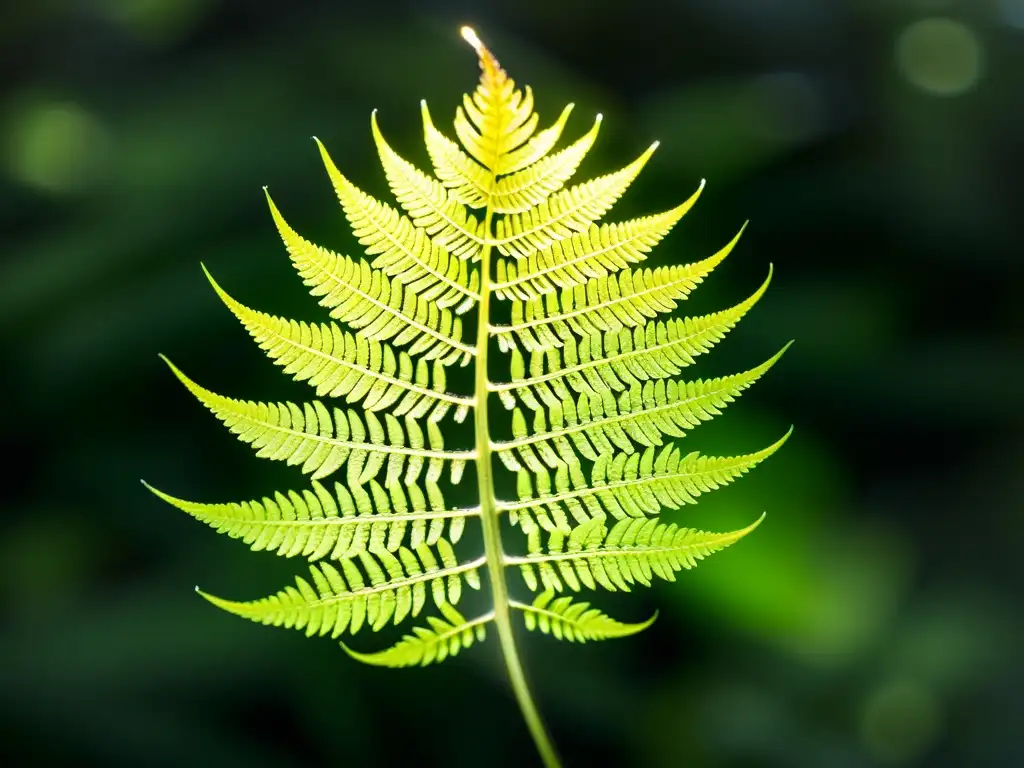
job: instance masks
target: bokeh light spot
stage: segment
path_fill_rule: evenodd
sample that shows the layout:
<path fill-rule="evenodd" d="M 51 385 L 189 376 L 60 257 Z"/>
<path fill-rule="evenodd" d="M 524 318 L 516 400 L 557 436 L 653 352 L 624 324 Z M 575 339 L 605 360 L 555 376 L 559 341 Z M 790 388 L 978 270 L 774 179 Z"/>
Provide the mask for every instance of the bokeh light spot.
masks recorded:
<path fill-rule="evenodd" d="M 871 693 L 865 704 L 861 721 L 861 735 L 866 748 L 880 763 L 899 764 L 918 760 L 930 745 L 937 733 L 940 717 L 940 705 L 933 691 L 918 683 L 907 680 L 898 680 L 884 684 Z"/>
<path fill-rule="evenodd" d="M 9 136 L 7 165 L 12 176 L 27 185 L 51 192 L 72 192 L 88 187 L 105 163 L 108 144 L 106 131 L 97 118 L 76 104 L 56 102 L 44 102 L 26 105 L 14 115 Z"/>
<path fill-rule="evenodd" d="M 983 52 L 981 44 L 973 30 L 961 23 L 948 18 L 931 18 L 918 21 L 907 27 L 896 42 L 896 54 L 897 66 L 904 77 L 914 86 L 933 94 L 947 96 L 962 94 L 975 86 L 981 77 Z"/>

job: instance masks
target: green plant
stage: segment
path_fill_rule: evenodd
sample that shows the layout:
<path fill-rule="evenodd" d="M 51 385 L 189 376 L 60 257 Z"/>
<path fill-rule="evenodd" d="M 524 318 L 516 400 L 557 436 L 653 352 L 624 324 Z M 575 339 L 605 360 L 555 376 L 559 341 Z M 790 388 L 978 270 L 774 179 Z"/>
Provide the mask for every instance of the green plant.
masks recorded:
<path fill-rule="evenodd" d="M 440 661 L 483 639 L 489 624 L 496 629 L 512 688 L 546 766 L 559 762 L 531 697 L 517 651 L 512 615 L 520 614 L 527 628 L 577 642 L 635 634 L 653 622 L 622 623 L 562 592 L 626 589 L 674 574 L 745 536 L 761 522 L 727 533 L 709 533 L 659 521 L 661 508 L 676 509 L 735 479 L 777 450 L 789 435 L 760 452 L 732 458 L 684 454 L 670 441 L 715 415 L 772 366 L 782 353 L 745 372 L 720 378 L 684 381 L 673 378 L 725 335 L 764 293 L 769 281 L 736 307 L 702 317 L 661 320 L 727 256 L 740 236 L 703 262 L 649 270 L 633 269 L 687 212 L 701 192 L 666 213 L 614 224 L 596 224 L 637 176 L 657 145 L 622 170 L 563 190 L 596 137 L 601 117 L 581 140 L 553 153 L 572 106 L 550 127 L 539 132 L 530 89 L 518 90 L 471 29 L 462 29 L 480 57 L 481 83 L 455 112 L 456 143 L 437 130 L 422 104 L 426 143 L 437 179 L 422 173 L 390 149 L 373 118 L 372 130 L 388 182 L 405 215 L 357 189 L 319 148 L 346 217 L 372 262 L 337 255 L 299 237 L 267 196 L 274 220 L 298 273 L 336 322 L 307 323 L 275 317 L 243 306 L 209 278 L 216 292 L 268 355 L 290 375 L 315 387 L 318 397 L 344 399 L 345 405 L 246 402 L 214 394 L 168 365 L 190 391 L 260 456 L 301 466 L 312 487 L 243 503 L 205 504 L 153 493 L 209 525 L 258 549 L 311 560 L 310 578 L 254 602 L 235 602 L 200 593 L 216 606 L 252 620 L 337 638 L 421 615 L 429 598 L 439 612 L 385 651 L 347 653 L 370 665 L 405 666 Z M 457 509 L 446 502 L 442 487 L 459 483 L 467 463 L 475 467 L 479 504 Z M 468 620 L 456 608 L 465 585 L 479 590 L 481 570 L 487 572 L 491 601 L 485 613 Z M 484 553 L 463 561 L 454 552 L 469 518 L 482 525 Z M 492 394 L 511 412 L 511 439 L 495 441 L 488 406 Z M 474 365 L 472 394 L 451 394 L 445 381 L 448 367 Z M 517 479 L 518 499 L 504 500 L 495 494 L 493 458 Z M 472 417 L 474 440 L 466 449 L 450 449 L 451 424 Z M 525 539 L 522 555 L 505 554 L 500 526 L 504 516 Z M 509 381 L 490 381 L 488 365 L 492 344 L 509 358 Z M 509 594 L 506 570 L 518 571 L 535 599 L 521 603 Z M 462 317 L 476 309 L 475 342 L 463 342 Z M 508 324 L 497 323 L 491 304 L 508 306 Z M 320 481 L 339 474 L 332 490 Z"/>

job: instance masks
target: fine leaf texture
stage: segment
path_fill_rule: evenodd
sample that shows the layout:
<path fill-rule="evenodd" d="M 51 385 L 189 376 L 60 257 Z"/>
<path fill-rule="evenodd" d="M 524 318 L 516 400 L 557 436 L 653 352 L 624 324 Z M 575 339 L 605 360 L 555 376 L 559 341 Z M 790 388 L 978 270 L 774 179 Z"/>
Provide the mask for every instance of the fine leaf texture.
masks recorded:
<path fill-rule="evenodd" d="M 175 498 L 147 485 L 154 494 L 198 520 L 231 537 L 241 539 L 253 549 L 274 552 L 287 557 L 301 555 L 311 560 L 350 558 L 363 552 L 384 549 L 392 552 L 404 545 L 415 550 L 422 542 L 435 547 L 444 535 L 453 545 L 461 538 L 467 518 L 478 514 L 477 508 L 445 510 L 437 484 L 427 483 L 427 494 L 416 484 L 393 483 L 386 490 L 372 479 L 368 485 L 350 487 L 335 482 L 333 495 L 320 483 L 313 481 L 311 489 L 275 493 L 273 497 L 235 503 L 198 503 Z"/>
<path fill-rule="evenodd" d="M 455 305 L 457 314 L 469 311 L 479 299 L 479 271 L 468 269 L 467 262 L 452 255 L 405 216 L 360 190 L 341 174 L 322 143 L 316 141 L 331 180 L 353 232 L 368 255 L 374 256 L 371 266 L 382 270 L 390 277 L 396 278 L 425 299 L 432 300 L 440 309 Z"/>
<path fill-rule="evenodd" d="M 744 529 L 726 533 L 714 533 L 641 519 L 621 520 L 608 530 L 600 519 L 577 526 L 567 535 L 559 531 L 550 532 L 547 545 L 542 547 L 537 529 L 528 536 L 530 553 L 527 557 L 509 559 L 521 567 L 523 578 L 531 589 L 537 589 L 538 581 L 547 589 L 559 591 L 566 587 L 574 591 L 602 588 L 611 591 L 629 591 L 632 585 L 651 586 L 653 576 L 674 582 L 676 570 L 694 568 L 697 562 L 734 543 L 755 529 L 763 521 L 763 516 Z"/>
<path fill-rule="evenodd" d="M 511 605 L 522 612 L 526 628 L 531 631 L 538 630 L 557 639 L 580 643 L 592 640 L 601 640 L 624 637 L 640 632 L 650 626 L 657 619 L 657 613 L 646 621 L 638 623 L 623 623 L 609 617 L 586 602 L 576 602 L 569 596 L 555 596 L 555 592 L 547 590 L 538 594 L 531 605 L 515 602 Z"/>
<path fill-rule="evenodd" d="M 497 265 L 497 280 L 492 286 L 495 295 L 504 299 L 533 299 L 559 288 L 565 288 L 585 283 L 590 278 L 603 277 L 646 258 L 646 254 L 668 233 L 697 200 L 703 188 L 703 181 L 697 192 L 678 207 L 664 213 L 613 224 L 592 225 L 586 230 L 514 262 L 499 261 Z"/>
<path fill-rule="evenodd" d="M 419 295 L 400 279 L 390 277 L 363 260 L 354 260 L 315 245 L 295 233 L 281 215 L 268 193 L 267 197 L 275 222 L 295 266 L 313 295 L 320 297 L 320 304 L 330 309 L 331 316 L 344 322 L 368 338 L 381 341 L 392 340 L 395 345 L 409 345 L 409 353 L 449 363 L 458 360 L 465 365 L 474 354 L 473 348 L 461 342 L 461 320 L 450 311 Z"/>
<path fill-rule="evenodd" d="M 763 295 L 771 279 L 771 272 L 756 294 L 732 308 L 704 316 L 652 322 L 632 329 L 621 329 L 566 339 L 563 345 L 529 353 L 528 359 L 517 349 L 512 349 L 510 357 L 511 382 L 493 388 L 508 409 L 515 407 L 517 398 L 530 409 L 554 406 L 570 397 L 570 389 L 577 394 L 596 394 L 610 390 L 619 391 L 639 382 L 676 375 L 685 367 L 693 364 L 696 356 L 706 352 L 726 335 Z"/>
<path fill-rule="evenodd" d="M 420 626 L 412 627 L 412 634 L 407 634 L 393 646 L 378 652 L 363 653 L 355 651 L 344 644 L 341 645 L 351 657 L 366 664 L 391 667 L 425 666 L 434 663 L 438 663 L 456 655 L 462 650 L 484 640 L 486 636 L 486 625 L 494 616 L 486 614 L 471 621 L 467 620 L 451 605 L 442 602 L 438 607 L 445 617 L 427 616 L 429 628 Z"/>
<path fill-rule="evenodd" d="M 659 450 L 651 446 L 642 452 L 606 454 L 593 463 L 589 481 L 578 464 L 561 466 L 554 472 L 542 468 L 535 474 L 523 469 L 518 474 L 519 501 L 499 505 L 528 533 L 535 524 L 546 530 L 572 531 L 573 522 L 581 524 L 609 516 L 617 520 L 658 515 L 664 508 L 677 509 L 686 504 L 696 504 L 699 496 L 725 486 L 737 479 L 781 448 L 791 434 L 791 430 L 777 442 L 761 451 L 733 457 L 702 456 L 696 451 L 683 456 L 676 445 L 670 444 Z"/>
<path fill-rule="evenodd" d="M 273 595 L 252 602 L 234 602 L 199 592 L 213 604 L 239 616 L 264 624 L 304 630 L 307 636 L 329 634 L 333 639 L 346 632 L 354 634 L 365 625 L 377 632 L 390 622 L 398 624 L 408 616 L 417 616 L 423 609 L 428 592 L 436 605 L 457 604 L 461 597 L 463 583 L 475 588 L 480 586 L 478 571 L 484 559 L 459 564 L 450 545 L 442 538 L 436 551 L 423 543 L 413 550 L 402 546 L 394 554 L 382 549 L 360 552 L 356 557 L 341 559 L 337 567 L 324 560 L 310 568 L 310 581 L 298 576 L 294 587 L 287 587 Z"/>
<path fill-rule="evenodd" d="M 406 483 L 415 482 L 426 464 L 428 481 L 437 481 L 446 463 L 451 467 L 451 481 L 457 483 L 467 459 L 473 452 L 445 451 L 442 434 L 435 422 L 428 421 L 426 438 L 418 421 L 407 416 L 403 421 L 387 412 L 383 421 L 372 412 L 335 408 L 332 414 L 319 399 L 299 405 L 293 403 L 266 403 L 236 400 L 216 394 L 198 385 L 167 361 L 168 365 L 183 384 L 242 440 L 257 449 L 257 456 L 301 466 L 301 470 L 315 479 L 326 477 L 347 463 L 348 477 L 358 483 L 366 482 L 386 466 L 388 483 L 397 482 L 403 476 Z"/>
<path fill-rule="evenodd" d="M 650 161 L 658 142 L 626 165 L 580 181 L 576 173 L 601 134 L 601 114 L 569 129 L 572 104 L 542 122 L 530 86 L 518 87 L 471 29 L 462 32 L 479 57 L 480 77 L 476 88 L 462 98 L 448 127 L 419 105 L 430 173 L 391 146 L 375 111 L 369 128 L 392 199 L 379 201 L 342 174 L 319 138 L 316 146 L 351 236 L 337 247 L 362 250 L 357 257 L 316 244 L 299 235 L 266 193 L 271 218 L 296 272 L 322 311 L 312 318 L 282 317 L 244 304 L 244 285 L 223 287 L 206 271 L 212 290 L 299 394 L 249 401 L 215 394 L 167 363 L 186 389 L 259 457 L 289 464 L 308 477 L 307 486 L 239 502 L 189 502 L 146 485 L 161 500 L 254 550 L 310 560 L 309 575 L 265 598 L 239 602 L 201 593 L 212 604 L 251 621 L 336 638 L 424 617 L 391 646 L 379 651 L 343 647 L 352 658 L 374 666 L 403 667 L 441 662 L 497 633 L 517 698 L 547 766 L 558 765 L 528 694 L 510 618 L 520 615 L 527 629 L 574 643 L 624 637 L 646 629 L 655 620 L 624 624 L 565 591 L 628 591 L 677 574 L 753 532 L 762 519 L 731 533 L 695 529 L 681 513 L 705 494 L 726 487 L 779 450 L 791 433 L 762 449 L 735 456 L 707 456 L 689 448 L 693 428 L 719 415 L 778 362 L 788 345 L 763 363 L 736 374 L 710 377 L 685 373 L 723 340 L 766 294 L 773 272 L 752 295 L 727 309 L 683 318 L 672 315 L 737 246 L 746 225 L 713 255 L 685 260 L 674 245 L 662 265 L 644 265 L 656 247 L 667 243 L 701 196 L 705 181 L 673 208 L 627 220 L 603 221 Z M 489 577 L 481 614 L 469 620 L 456 609 L 465 587 L 481 588 L 481 571 Z M 516 600 L 506 579 L 509 571 L 519 571 L 533 601 Z M 476 487 L 473 501 L 456 505 L 475 489 L 452 493 L 468 466 Z M 494 490 L 515 480 L 516 498 L 500 498 Z"/>
<path fill-rule="evenodd" d="M 345 331 L 336 323 L 308 323 L 276 317 L 246 307 L 229 296 L 207 272 L 207 276 L 218 295 L 243 324 L 267 355 L 299 381 L 306 381 L 316 388 L 317 395 L 344 399 L 349 404 L 360 403 L 368 411 L 380 411 L 390 408 L 394 417 L 410 415 L 416 418 L 429 414 L 430 421 L 438 421 L 454 406 L 456 422 L 464 421 L 472 400 L 445 392 L 445 369 L 436 359 L 432 365 L 422 358 L 415 362 L 407 352 L 395 350 L 391 345 Z"/>
<path fill-rule="evenodd" d="M 581 284 L 524 301 L 512 301 L 512 321 L 511 325 L 495 327 L 495 333 L 502 350 L 515 348 L 517 338 L 528 351 L 561 346 L 566 340 L 605 331 L 645 325 L 649 320 L 675 309 L 678 301 L 685 299 L 710 272 L 727 257 L 742 236 L 743 228 L 732 241 L 711 257 L 695 263 L 654 269 L 623 270 L 614 275 L 590 279 Z"/>
<path fill-rule="evenodd" d="M 762 376 L 785 353 L 785 348 L 760 366 L 738 374 L 706 380 L 681 381 L 677 380 L 637 382 L 618 395 L 606 390 L 595 395 L 585 394 L 575 398 L 570 397 L 534 414 L 532 427 L 528 427 L 525 415 L 518 409 L 513 410 L 512 429 L 515 439 L 500 445 L 497 453 L 508 469 L 518 472 L 523 465 L 536 472 L 546 465 L 553 468 L 574 460 L 576 454 L 594 462 L 617 449 L 630 453 L 640 446 L 662 445 L 664 435 L 681 437 L 689 430 L 721 413 L 723 409 Z"/>

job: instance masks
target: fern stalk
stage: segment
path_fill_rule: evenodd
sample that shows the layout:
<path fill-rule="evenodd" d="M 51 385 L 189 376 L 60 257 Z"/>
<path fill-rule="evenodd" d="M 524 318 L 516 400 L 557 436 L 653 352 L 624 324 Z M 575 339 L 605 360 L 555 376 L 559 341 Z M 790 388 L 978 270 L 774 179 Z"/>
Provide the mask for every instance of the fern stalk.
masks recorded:
<path fill-rule="evenodd" d="M 561 763 L 531 693 L 520 657 L 511 620 L 511 604 L 506 576 L 506 557 L 503 549 L 492 462 L 491 435 L 488 416 L 488 399 L 492 386 L 488 376 L 488 351 L 490 343 L 490 261 L 492 245 L 489 240 L 480 249 L 481 278 L 474 379 L 476 464 L 481 505 L 481 516 L 485 554 L 493 604 L 494 622 L 510 683 L 523 716 L 546 768 L 558 768 Z M 484 222 L 484 232 L 491 233 L 493 212 L 489 197 Z M 476 35 L 471 39 L 464 28 L 463 33 L 472 44 Z M 496 174 L 491 174 L 492 189 L 496 179 Z"/>
<path fill-rule="evenodd" d="M 241 401 L 208 391 L 166 361 L 184 386 L 260 457 L 289 463 L 311 477 L 311 487 L 246 502 L 204 503 L 182 500 L 147 485 L 158 497 L 217 530 L 260 550 L 312 561 L 308 576 L 265 598 L 241 603 L 200 592 L 211 604 L 252 621 L 336 638 L 396 625 L 436 608 L 391 647 L 371 653 L 341 645 L 352 658 L 374 666 L 405 667 L 440 662 L 483 640 L 493 623 L 515 700 L 546 768 L 561 764 L 531 693 L 518 650 L 512 616 L 519 616 L 527 630 L 574 642 L 622 638 L 646 629 L 654 620 L 623 623 L 569 594 L 587 590 L 627 591 L 674 575 L 751 533 L 765 515 L 741 530 L 716 534 L 659 519 L 732 482 L 778 450 L 789 434 L 761 451 L 726 458 L 682 452 L 675 441 L 719 413 L 774 365 L 783 352 L 742 373 L 705 380 L 674 378 L 722 339 L 764 294 L 772 274 L 748 300 L 712 315 L 655 321 L 675 309 L 732 250 L 740 236 L 699 263 L 633 270 L 695 203 L 704 185 L 670 212 L 598 226 L 653 153 L 657 142 L 622 170 L 565 188 L 598 135 L 600 114 L 585 137 L 554 152 L 572 107 L 541 131 L 529 86 L 519 90 L 471 28 L 461 30 L 480 60 L 480 84 L 455 112 L 456 143 L 435 126 L 425 103 L 421 104 L 425 140 L 436 176 L 424 174 L 387 145 L 373 113 L 372 134 L 399 210 L 362 192 L 340 172 L 318 140 L 319 151 L 346 217 L 370 260 L 353 259 L 308 242 L 290 227 L 267 193 L 272 219 L 300 276 L 332 321 L 313 323 L 267 315 L 235 300 L 206 273 L 216 293 L 273 362 L 334 404 Z M 455 509 L 445 501 L 442 480 L 458 485 L 468 464 L 475 464 L 479 499 L 475 506 Z M 487 572 L 491 604 L 483 614 L 467 619 L 456 608 L 465 587 L 481 589 L 480 572 Z M 447 449 L 445 430 L 474 412 L 473 450 Z M 455 551 L 468 521 L 480 519 L 484 551 L 467 560 Z M 511 414 L 511 439 L 495 441 L 488 410 L 492 393 Z M 446 368 L 474 364 L 472 395 L 448 392 Z M 502 515 L 525 541 L 525 555 L 504 554 Z M 509 381 L 491 381 L 488 365 L 492 345 L 509 360 Z M 515 474 L 517 500 L 497 498 L 495 471 Z M 518 568 L 533 602 L 511 597 L 506 570 Z M 462 341 L 462 314 L 476 309 L 476 343 Z M 491 323 L 493 302 L 510 302 L 510 325 Z"/>
<path fill-rule="evenodd" d="M 490 170 L 483 229 L 488 238 L 480 250 L 480 271 L 481 275 L 474 380 L 476 460 L 484 546 L 493 606 L 494 622 L 511 687 L 528 728 L 546 768 L 559 768 L 560 760 L 531 693 L 520 657 L 511 619 L 511 604 L 506 576 L 506 557 L 503 549 L 498 505 L 494 482 L 488 404 L 492 385 L 488 373 L 488 355 L 491 339 L 490 306 L 491 289 L 490 282 L 492 242 L 493 194 L 498 180 L 496 156 Z M 462 27 L 461 34 L 477 52 L 482 64 L 482 77 L 485 84 L 492 72 L 487 61 L 489 54 L 471 27 Z M 496 125 L 496 138 L 500 137 L 504 127 L 499 121 Z"/>

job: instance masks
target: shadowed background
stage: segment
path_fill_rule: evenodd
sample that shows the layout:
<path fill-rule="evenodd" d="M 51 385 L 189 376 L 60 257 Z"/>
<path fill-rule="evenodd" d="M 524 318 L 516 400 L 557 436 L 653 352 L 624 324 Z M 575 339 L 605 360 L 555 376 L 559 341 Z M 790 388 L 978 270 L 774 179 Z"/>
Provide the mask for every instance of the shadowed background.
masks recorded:
<path fill-rule="evenodd" d="M 192 593 L 193 584 L 238 600 L 270 594 L 304 569 L 302 562 L 249 551 L 148 495 L 138 478 L 186 499 L 229 502 L 302 485 L 298 471 L 254 458 L 176 382 L 155 355 L 162 351 L 202 384 L 225 394 L 263 400 L 309 396 L 263 357 L 203 279 L 200 260 L 237 299 L 267 312 L 311 320 L 323 318 L 293 273 L 262 200 L 265 183 L 296 230 L 328 247 L 357 254 L 310 136 L 319 135 L 344 173 L 369 192 L 391 201 L 369 137 L 371 109 L 394 147 L 425 169 L 417 102 L 425 97 L 445 131 L 459 97 L 475 85 L 477 65 L 457 26 L 472 22 L 516 81 L 534 86 L 543 125 L 574 100 L 567 137 L 582 135 L 599 110 L 606 121 L 578 179 L 624 166 L 655 138 L 662 146 L 607 221 L 669 209 L 708 179 L 703 197 L 650 258 L 651 265 L 696 261 L 721 246 L 749 219 L 741 245 L 682 308 L 691 314 L 715 311 L 750 295 L 774 263 L 773 287 L 730 337 L 688 373 L 705 377 L 746 369 L 796 338 L 782 362 L 722 416 L 685 439 L 685 449 L 731 454 L 757 450 L 797 425 L 787 446 L 751 475 L 670 518 L 710 530 L 742 526 L 766 510 L 767 522 L 752 536 L 671 583 L 597 601 L 621 620 L 661 617 L 640 637 L 578 647 L 531 635 L 523 643 L 534 690 L 568 765 L 755 767 L 1007 766 L 1024 764 L 1020 597 L 1022 516 L 1020 175 L 1024 170 L 1024 0 L 716 0 L 475 3 L 439 0 L 377 3 L 190 0 L 10 0 L 0 11 L 0 339 L 4 369 L 4 530 L 0 540 L 0 757 L 7 766 L 530 766 L 535 759 L 491 641 L 439 667 L 398 672 L 352 663 L 332 641 L 256 626 L 215 610 Z M 383 639 L 360 633 L 356 648 L 379 648 Z"/>

